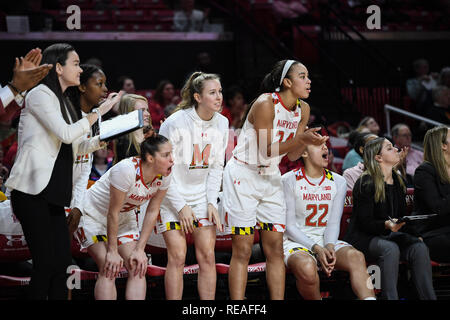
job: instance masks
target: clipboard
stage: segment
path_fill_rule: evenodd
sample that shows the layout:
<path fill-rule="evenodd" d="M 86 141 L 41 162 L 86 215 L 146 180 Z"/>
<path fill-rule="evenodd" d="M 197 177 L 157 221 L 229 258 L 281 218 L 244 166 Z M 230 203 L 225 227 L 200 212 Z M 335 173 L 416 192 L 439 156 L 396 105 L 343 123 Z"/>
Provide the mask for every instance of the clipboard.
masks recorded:
<path fill-rule="evenodd" d="M 398 219 L 396 223 L 398 224 L 398 223 L 411 221 L 420 220 L 426 220 L 431 218 L 437 216 L 437 214 L 429 214 L 427 215 L 418 215 L 404 216 Z"/>
<path fill-rule="evenodd" d="M 144 126 L 143 115 L 143 110 L 139 109 L 131 112 L 127 114 L 119 115 L 111 119 L 102 122 L 100 116 L 98 119 L 100 141 L 109 141 L 126 134 L 141 128 Z"/>

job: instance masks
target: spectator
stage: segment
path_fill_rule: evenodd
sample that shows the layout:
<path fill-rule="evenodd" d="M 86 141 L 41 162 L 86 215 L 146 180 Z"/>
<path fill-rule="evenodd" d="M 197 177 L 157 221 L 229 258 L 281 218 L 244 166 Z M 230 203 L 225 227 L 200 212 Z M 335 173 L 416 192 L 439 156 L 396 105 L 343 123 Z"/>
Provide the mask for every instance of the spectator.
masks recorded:
<path fill-rule="evenodd" d="M 108 161 L 108 150 L 106 149 L 101 149 L 94 152 L 93 160 L 92 164 L 92 168 L 89 176 L 89 180 L 96 181 L 112 167 L 112 161 Z"/>
<path fill-rule="evenodd" d="M 367 116 L 362 119 L 358 125 L 358 126 L 356 130 L 360 132 L 368 132 L 372 133 L 376 135 L 379 135 L 380 129 L 379 125 L 375 119 L 373 117 Z"/>
<path fill-rule="evenodd" d="M 368 142 L 377 138 L 375 134 L 367 133 L 365 134 L 360 134 L 358 140 L 355 144 L 355 151 L 361 157 L 361 161 L 360 161 L 355 165 L 344 170 L 343 176 L 347 182 L 347 189 L 352 190 L 356 180 L 360 177 L 364 170 L 364 164 L 362 159 L 364 152 L 364 147 Z"/>
<path fill-rule="evenodd" d="M 423 161 L 423 152 L 415 149 L 411 148 L 412 134 L 409 127 L 405 123 L 400 123 L 395 125 L 391 130 L 394 147 L 398 148 L 400 150 L 405 150 L 406 155 L 401 163 L 397 167 L 400 171 L 407 182 L 407 187 L 412 187 L 412 178 L 416 169 Z"/>
<path fill-rule="evenodd" d="M 118 84 L 118 90 L 122 90 L 126 92 L 125 93 L 129 94 L 133 94 L 136 92 L 134 82 L 132 78 L 128 76 L 122 76 L 117 79 Z"/>
<path fill-rule="evenodd" d="M 424 162 L 416 169 L 414 179 L 414 211 L 418 214 L 438 214 L 438 217 L 420 223 L 418 227 L 424 240 L 430 251 L 430 255 L 431 259 L 439 262 L 450 262 L 450 130 L 445 126 L 439 126 L 427 131 L 424 141 Z"/>
<path fill-rule="evenodd" d="M 103 67 L 102 65 L 103 65 L 102 61 L 98 58 L 96 57 L 92 57 L 87 60 L 86 61 L 84 64 L 88 64 L 93 65 L 99 68 L 100 69 L 104 68 Z"/>
<path fill-rule="evenodd" d="M 31 299 L 67 299 L 66 271 L 71 262 L 70 242 L 64 207 L 70 205 L 72 190 L 73 155 L 85 154 L 94 146 L 96 141 L 78 142 L 78 139 L 88 133 L 92 124 L 98 120 L 98 113 L 91 113 L 81 120 L 76 112 L 67 101 L 65 92 L 68 87 L 79 85 L 82 70 L 79 66 L 79 58 L 74 48 L 67 44 L 55 44 L 45 48 L 41 62 L 54 65 L 45 79 L 36 87 L 27 94 L 25 101 L 27 107 L 22 110 L 18 134 L 18 155 L 5 185 L 11 190 L 11 204 L 14 212 L 21 224 L 32 255 L 33 271 L 28 293 Z M 121 95 L 111 97 L 99 107 L 99 114 L 105 114 Z"/>
<path fill-rule="evenodd" d="M 208 22 L 209 9 L 203 10 L 205 11 L 195 9 L 195 0 L 180 0 L 180 6 L 181 10 L 176 10 L 174 14 L 174 30 L 180 32 L 202 32 L 207 28 Z"/>
<path fill-rule="evenodd" d="M 433 288 L 431 264 L 427 246 L 423 242 L 418 236 L 414 229 L 404 226 L 405 222 L 397 223 L 398 219 L 406 214 L 406 186 L 401 176 L 394 170 L 394 166 L 400 161 L 399 153 L 386 138 L 379 137 L 367 143 L 364 149 L 364 162 L 366 166 L 366 170 L 356 182 L 353 191 L 353 209 L 347 233 L 344 239 L 365 254 L 367 260 L 371 261 L 376 260 L 381 270 L 381 278 L 382 298 L 390 300 L 398 300 L 397 285 L 399 263 L 400 259 L 407 261 L 412 270 L 412 278 L 418 292 L 420 299 L 435 300 L 436 296 Z"/>
<path fill-rule="evenodd" d="M 440 73 L 438 85 L 443 85 L 447 87 L 448 88 L 450 88 L 450 67 L 446 67 L 442 69 Z"/>
<path fill-rule="evenodd" d="M 201 52 L 197 54 L 196 59 L 196 71 L 200 71 L 206 73 L 210 73 L 212 70 L 212 61 L 211 54 L 208 52 Z"/>
<path fill-rule="evenodd" d="M 349 168 L 356 166 L 360 162 L 362 162 L 363 158 L 363 151 L 365 143 L 370 139 L 374 139 L 377 135 L 367 132 L 362 132 L 355 131 L 352 135 L 352 141 L 354 137 L 353 148 L 345 155 L 343 164 L 342 169 L 344 171 Z"/>
<path fill-rule="evenodd" d="M 443 124 L 450 124 L 450 108 L 449 110 L 450 102 L 450 88 L 442 85 L 439 85 L 432 90 L 432 97 L 433 103 L 425 111 L 425 116 L 430 119 L 439 122 Z"/>
<path fill-rule="evenodd" d="M 155 130 L 158 130 L 163 120 L 171 115 L 180 101 L 180 98 L 177 94 L 176 96 L 173 84 L 168 80 L 163 80 L 158 83 L 153 98 L 149 103 L 149 109 L 152 121 L 152 125 Z"/>
<path fill-rule="evenodd" d="M 222 113 L 224 115 L 228 118 L 230 124 L 230 128 L 235 130 L 241 127 L 242 122 L 248 108 L 248 106 L 245 102 L 243 90 L 237 86 L 231 86 L 226 92 L 226 101 L 227 103 L 225 107 L 223 108 Z"/>
<path fill-rule="evenodd" d="M 413 62 L 413 66 L 415 77 L 407 80 L 406 84 L 407 94 L 414 102 L 420 113 L 423 105 L 424 104 L 431 100 L 431 91 L 437 84 L 436 79 L 438 74 L 430 74 L 430 70 L 428 61 L 424 59 L 418 59 Z"/>

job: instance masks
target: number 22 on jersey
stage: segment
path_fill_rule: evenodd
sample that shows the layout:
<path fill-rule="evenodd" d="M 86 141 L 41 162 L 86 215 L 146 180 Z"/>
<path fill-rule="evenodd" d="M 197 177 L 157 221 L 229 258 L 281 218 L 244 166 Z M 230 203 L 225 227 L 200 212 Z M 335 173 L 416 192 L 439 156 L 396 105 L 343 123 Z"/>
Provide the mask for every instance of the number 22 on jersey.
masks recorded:
<path fill-rule="evenodd" d="M 328 204 L 308 204 L 306 207 L 307 212 L 307 216 L 305 219 L 305 226 L 316 227 L 326 227 L 327 223 L 327 221 L 323 221 L 327 215 L 328 213 Z M 313 221 L 313 220 L 317 214 L 320 214 L 319 218 L 315 221 Z"/>

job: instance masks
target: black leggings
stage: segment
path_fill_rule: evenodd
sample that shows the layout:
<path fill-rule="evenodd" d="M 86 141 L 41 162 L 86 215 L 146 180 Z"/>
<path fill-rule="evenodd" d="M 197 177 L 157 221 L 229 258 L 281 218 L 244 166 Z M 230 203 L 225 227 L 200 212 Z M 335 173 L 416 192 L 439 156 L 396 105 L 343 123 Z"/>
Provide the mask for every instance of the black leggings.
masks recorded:
<path fill-rule="evenodd" d="M 448 232 L 429 237 L 424 236 L 424 241 L 429 248 L 430 256 L 433 261 L 446 263 L 450 262 L 450 232 L 446 231 Z"/>
<path fill-rule="evenodd" d="M 70 239 L 65 214 L 64 208 L 51 204 L 40 195 L 30 195 L 13 189 L 11 196 L 11 203 L 13 211 L 20 222 L 29 248 L 31 253 L 33 264 L 33 270 L 27 296 L 31 299 L 42 300 L 48 299 L 57 300 L 67 300 L 68 291 L 66 282 L 67 280 L 67 269 L 71 262 Z"/>

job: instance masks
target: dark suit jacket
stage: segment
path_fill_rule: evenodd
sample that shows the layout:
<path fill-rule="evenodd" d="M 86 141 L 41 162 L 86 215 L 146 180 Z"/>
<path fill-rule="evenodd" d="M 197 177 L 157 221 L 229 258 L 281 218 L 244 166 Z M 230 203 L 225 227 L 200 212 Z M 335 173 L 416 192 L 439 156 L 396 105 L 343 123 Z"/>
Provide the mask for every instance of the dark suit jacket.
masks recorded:
<path fill-rule="evenodd" d="M 391 234 L 391 231 L 385 228 L 385 221 L 389 219 L 388 217 L 397 218 L 404 216 L 406 213 L 406 202 L 405 193 L 396 176 L 394 176 L 394 181 L 392 197 L 392 201 L 389 193 L 386 193 L 386 198 L 384 202 L 375 203 L 375 189 L 372 178 L 368 175 L 363 175 L 356 182 L 353 189 L 353 208 L 349 226 L 346 234 L 344 240 L 348 242 L 367 255 L 369 244 L 373 237 L 378 236 L 387 236 Z M 407 230 L 404 225 L 400 231 L 414 234 L 414 230 Z M 391 208 L 391 201 L 393 205 Z"/>
<path fill-rule="evenodd" d="M 430 236 L 432 231 L 436 231 L 441 228 L 450 226 L 450 184 L 443 184 L 440 180 L 435 169 L 431 163 L 427 162 L 423 162 L 415 171 L 414 180 L 414 210 L 416 214 L 438 214 L 437 217 L 417 224 L 424 237 Z"/>

